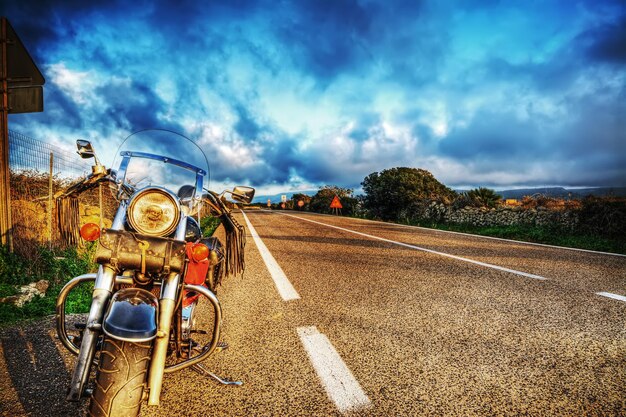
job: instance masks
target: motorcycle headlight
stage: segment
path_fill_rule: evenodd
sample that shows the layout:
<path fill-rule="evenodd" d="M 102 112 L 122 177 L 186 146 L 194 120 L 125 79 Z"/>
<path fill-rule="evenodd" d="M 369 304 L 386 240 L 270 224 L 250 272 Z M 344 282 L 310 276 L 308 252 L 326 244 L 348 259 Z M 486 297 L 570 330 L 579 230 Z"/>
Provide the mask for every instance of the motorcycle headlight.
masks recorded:
<path fill-rule="evenodd" d="M 141 234 L 152 236 L 166 236 L 172 233 L 177 227 L 180 217 L 180 207 L 178 201 L 175 196 L 163 189 L 157 188 L 147 188 L 138 192 L 131 198 L 127 212 L 127 218 L 131 227 Z"/>

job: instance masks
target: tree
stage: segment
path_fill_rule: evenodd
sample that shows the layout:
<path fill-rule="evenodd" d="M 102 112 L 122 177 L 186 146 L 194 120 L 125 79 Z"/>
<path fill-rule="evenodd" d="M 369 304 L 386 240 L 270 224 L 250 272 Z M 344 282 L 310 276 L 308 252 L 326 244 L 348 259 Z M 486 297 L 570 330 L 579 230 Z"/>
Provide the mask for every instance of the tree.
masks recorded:
<path fill-rule="evenodd" d="M 467 192 L 467 195 L 471 201 L 475 202 L 478 206 L 484 207 L 495 208 L 500 202 L 503 197 L 499 195 L 493 190 L 488 188 L 481 187 L 474 189 Z"/>
<path fill-rule="evenodd" d="M 294 210 L 304 210 L 308 211 L 309 209 L 309 205 L 312 198 L 312 197 L 305 194 L 300 193 L 296 193 L 292 195 L 291 199 L 293 206 Z M 299 207 L 298 204 L 299 201 L 301 201 L 305 204 L 301 207 Z"/>
<path fill-rule="evenodd" d="M 350 215 L 352 214 L 357 203 L 357 199 L 353 197 L 353 189 L 343 188 L 337 186 L 325 185 L 319 189 L 319 190 L 311 199 L 309 205 L 310 210 L 321 213 L 331 213 L 330 205 L 334 197 L 337 196 L 340 200 L 343 207 L 342 214 L 346 215 Z"/>
<path fill-rule="evenodd" d="M 429 171 L 415 168 L 397 167 L 369 174 L 361 184 L 365 193 L 364 206 L 372 216 L 386 220 L 398 220 L 416 205 L 425 200 L 433 201 L 440 201 L 448 203 L 455 198 L 456 193 L 435 179 Z"/>

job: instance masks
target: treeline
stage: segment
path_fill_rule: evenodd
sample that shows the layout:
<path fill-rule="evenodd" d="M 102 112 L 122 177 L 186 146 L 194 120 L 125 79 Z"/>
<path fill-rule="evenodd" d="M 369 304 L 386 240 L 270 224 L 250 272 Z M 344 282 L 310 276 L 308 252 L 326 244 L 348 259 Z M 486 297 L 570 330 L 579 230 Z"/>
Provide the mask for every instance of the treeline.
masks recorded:
<path fill-rule="evenodd" d="M 339 198 L 343 207 L 341 213 L 345 215 L 392 221 L 405 220 L 414 209 L 425 202 L 435 201 L 450 204 L 454 203 L 467 205 L 495 207 L 502 198 L 493 191 L 486 188 L 478 188 L 465 193 L 458 193 L 439 182 L 429 171 L 415 168 L 398 167 L 369 174 L 361 183 L 364 193 L 355 197 L 353 189 L 340 187 L 335 185 L 323 185 L 314 196 L 298 193 L 294 194 L 285 204 L 285 209 L 292 210 L 300 210 L 328 214 L 332 212 L 330 205 L 335 195 Z M 275 203 L 271 208 L 282 209 L 281 203 Z"/>
<path fill-rule="evenodd" d="M 307 211 L 329 214 L 333 211 L 329 206 L 336 195 L 342 203 L 341 215 L 351 216 L 410 224 L 433 225 L 446 223 L 447 213 L 470 208 L 485 210 L 499 210 L 504 203 L 501 196 L 491 189 L 482 187 L 460 193 L 454 191 L 440 182 L 427 170 L 415 168 L 396 167 L 367 175 L 361 184 L 364 194 L 355 196 L 353 189 L 330 185 L 322 186 L 315 195 L 295 194 L 285 204 L 285 209 Z M 626 234 L 626 198 L 616 197 L 597 197 L 591 196 L 578 200 L 566 200 L 538 195 L 534 197 L 526 196 L 511 209 L 518 210 L 535 210 L 570 211 L 576 214 L 578 221 L 577 226 L 580 232 L 622 239 Z M 278 209 L 282 208 L 279 202 L 272 207 Z"/>

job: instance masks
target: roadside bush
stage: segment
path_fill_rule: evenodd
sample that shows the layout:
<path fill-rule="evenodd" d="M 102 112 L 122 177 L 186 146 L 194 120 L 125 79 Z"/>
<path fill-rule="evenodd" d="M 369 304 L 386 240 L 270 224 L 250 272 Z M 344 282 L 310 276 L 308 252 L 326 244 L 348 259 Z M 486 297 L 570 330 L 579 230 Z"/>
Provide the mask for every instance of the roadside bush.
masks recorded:
<path fill-rule="evenodd" d="M 441 223 L 445 221 L 445 217 L 449 206 L 445 201 L 440 201 L 425 199 L 420 199 L 410 203 L 410 204 L 399 212 L 397 221 L 408 224 L 418 224 L 423 225 Z"/>
<path fill-rule="evenodd" d="M 529 196 L 525 196 L 522 198 L 520 206 L 525 209 L 531 209 L 544 208 L 553 211 L 575 210 L 582 207 L 581 200 L 566 200 L 559 198 L 550 197 L 542 195 L 539 195 L 535 197 Z"/>
<path fill-rule="evenodd" d="M 456 193 L 435 179 L 429 171 L 415 168 L 397 167 L 370 174 L 365 178 L 361 184 L 365 193 L 364 206 L 369 212 L 372 217 L 384 220 L 406 220 L 412 216 L 410 212 L 421 212 L 424 200 L 441 201 L 448 204 L 454 200 Z"/>
<path fill-rule="evenodd" d="M 467 192 L 467 197 L 473 202 L 475 206 L 479 207 L 496 208 L 500 203 L 502 197 L 493 190 L 488 188 L 481 187 L 474 189 Z"/>
<path fill-rule="evenodd" d="M 211 216 L 205 216 L 200 219 L 200 225 L 202 232 L 203 236 L 211 236 L 220 224 L 221 222 L 219 217 Z"/>
<path fill-rule="evenodd" d="M 318 192 L 311 198 L 309 205 L 310 210 L 315 212 L 328 214 L 332 213 L 330 205 L 334 197 L 337 196 L 340 200 L 343 207 L 341 210 L 341 214 L 348 216 L 352 215 L 357 205 L 358 200 L 353 197 L 353 190 L 336 186 L 331 186 L 327 185 L 320 188 Z"/>
<path fill-rule="evenodd" d="M 602 198 L 590 196 L 585 198 L 581 201 L 582 206 L 580 209 L 580 226 L 586 232 L 602 236 L 617 237 L 623 239 L 626 234 L 626 198 L 620 198 L 606 197 Z"/>
<path fill-rule="evenodd" d="M 458 194 L 457 194 L 456 198 L 453 200 L 451 205 L 452 209 L 457 210 L 467 207 L 474 207 L 475 202 L 468 196 L 467 192 L 462 192 Z"/>
<path fill-rule="evenodd" d="M 310 209 L 310 204 L 312 199 L 313 198 L 305 194 L 300 193 L 296 193 L 292 195 L 291 200 L 288 200 L 290 201 L 293 210 L 309 211 Z M 298 204 L 299 200 L 303 202 L 303 206 L 299 208 Z"/>

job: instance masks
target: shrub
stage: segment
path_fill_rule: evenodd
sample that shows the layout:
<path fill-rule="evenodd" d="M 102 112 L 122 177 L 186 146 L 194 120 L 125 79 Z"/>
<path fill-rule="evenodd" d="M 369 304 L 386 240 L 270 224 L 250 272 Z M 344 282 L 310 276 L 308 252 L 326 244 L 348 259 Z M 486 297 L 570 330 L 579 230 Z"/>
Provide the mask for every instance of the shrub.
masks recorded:
<path fill-rule="evenodd" d="M 467 197 L 478 207 L 484 207 L 493 208 L 497 207 L 500 203 L 502 197 L 493 190 L 488 188 L 481 187 L 474 189 L 467 192 Z"/>
<path fill-rule="evenodd" d="M 220 218 L 213 216 L 206 216 L 201 218 L 200 222 L 200 226 L 202 231 L 203 236 L 211 236 L 220 224 Z"/>
<path fill-rule="evenodd" d="M 353 197 L 353 190 L 336 186 L 331 186 L 327 185 L 320 188 L 318 192 L 311 198 L 309 205 L 310 210 L 315 212 L 328 214 L 332 212 L 330 205 L 334 197 L 337 196 L 340 200 L 343 207 L 341 210 L 343 215 L 352 215 L 355 210 L 355 206 L 357 205 L 357 199 Z"/>
<path fill-rule="evenodd" d="M 619 237 L 623 238 L 626 234 L 626 198 L 620 198 L 608 197 L 602 198 L 590 196 L 583 199 L 581 203 L 580 214 L 580 226 L 584 231 L 602 236 Z"/>
<path fill-rule="evenodd" d="M 293 209 L 297 210 L 308 211 L 310 208 L 310 203 L 312 199 L 313 198 L 305 194 L 300 193 L 296 193 L 292 195 L 290 202 Z M 300 207 L 298 205 L 298 201 L 302 201 L 304 206 Z"/>
<path fill-rule="evenodd" d="M 456 193 L 435 179 L 431 173 L 422 169 L 399 167 L 372 173 L 367 176 L 361 184 L 365 193 L 364 206 L 373 217 L 385 220 L 406 220 L 407 214 L 411 212 L 411 207 L 419 206 L 423 200 L 435 200 L 449 204 L 456 197 Z"/>
<path fill-rule="evenodd" d="M 470 197 L 469 197 L 467 192 L 462 192 L 458 194 L 457 195 L 457 196 L 453 201 L 451 205 L 454 210 L 458 210 L 468 206 L 473 207 L 475 203 Z"/>

